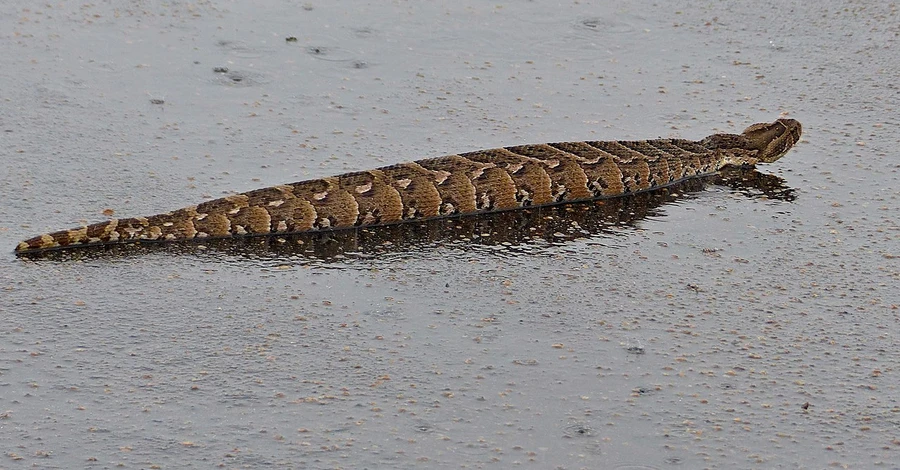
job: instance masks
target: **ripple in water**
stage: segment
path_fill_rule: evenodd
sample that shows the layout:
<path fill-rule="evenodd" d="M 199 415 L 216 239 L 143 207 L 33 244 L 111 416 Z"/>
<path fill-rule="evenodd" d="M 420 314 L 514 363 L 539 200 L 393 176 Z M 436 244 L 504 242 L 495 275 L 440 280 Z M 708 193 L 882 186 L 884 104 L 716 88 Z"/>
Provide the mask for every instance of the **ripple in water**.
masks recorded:
<path fill-rule="evenodd" d="M 608 34 L 620 34 L 631 33 L 637 30 L 633 23 L 627 20 L 625 15 L 612 17 L 604 16 L 585 17 L 577 19 L 573 24 L 574 28 L 579 32 L 599 35 Z"/>
<path fill-rule="evenodd" d="M 214 75 L 213 81 L 218 84 L 226 86 L 237 87 L 252 87 L 270 82 L 272 80 L 266 75 L 259 72 L 243 70 L 233 70 L 223 67 L 217 67 L 213 69 Z"/>
<path fill-rule="evenodd" d="M 594 434 L 594 430 L 588 423 L 581 421 L 571 421 L 563 427 L 563 436 L 567 438 L 579 438 L 592 437 Z"/>

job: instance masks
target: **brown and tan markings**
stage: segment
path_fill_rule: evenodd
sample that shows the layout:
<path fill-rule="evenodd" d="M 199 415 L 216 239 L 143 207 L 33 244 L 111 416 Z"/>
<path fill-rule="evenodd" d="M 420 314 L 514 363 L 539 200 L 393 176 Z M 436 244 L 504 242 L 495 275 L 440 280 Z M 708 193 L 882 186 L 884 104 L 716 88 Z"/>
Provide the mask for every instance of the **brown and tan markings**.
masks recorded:
<path fill-rule="evenodd" d="M 635 141 L 587 141 L 527 145 L 476 151 L 255 190 L 214 200 L 159 215 L 111 220 L 78 228 L 41 235 L 19 243 L 15 250 L 19 253 L 125 242 L 169 241 L 302 232 L 381 225 L 401 222 L 622 196 L 663 187 L 682 180 L 711 174 L 727 166 L 747 166 L 774 162 L 790 150 L 801 136 L 801 124 L 794 119 L 779 119 L 772 123 L 753 124 L 741 134 L 714 134 L 702 140 L 658 139 Z"/>

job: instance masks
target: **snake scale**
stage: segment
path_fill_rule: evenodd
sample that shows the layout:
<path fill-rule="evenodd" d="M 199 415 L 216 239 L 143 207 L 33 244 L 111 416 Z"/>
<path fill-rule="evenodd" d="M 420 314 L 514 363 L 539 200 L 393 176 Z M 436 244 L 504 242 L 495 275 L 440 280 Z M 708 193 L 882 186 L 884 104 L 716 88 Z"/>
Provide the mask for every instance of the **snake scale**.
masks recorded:
<path fill-rule="evenodd" d="M 747 167 L 776 161 L 794 146 L 801 136 L 801 123 L 792 119 L 779 119 L 774 122 L 754 124 L 739 134 L 713 134 L 699 141 L 672 138 L 631 141 L 583 141 L 514 146 L 450 155 L 335 176 L 269 187 L 212 200 L 162 214 L 145 217 L 114 219 L 78 228 L 41 235 L 19 243 L 14 251 L 21 254 L 107 244 L 149 241 L 167 241 L 294 233 L 381 225 L 463 215 L 625 196 L 671 185 L 682 180 L 708 175 L 730 165 Z"/>

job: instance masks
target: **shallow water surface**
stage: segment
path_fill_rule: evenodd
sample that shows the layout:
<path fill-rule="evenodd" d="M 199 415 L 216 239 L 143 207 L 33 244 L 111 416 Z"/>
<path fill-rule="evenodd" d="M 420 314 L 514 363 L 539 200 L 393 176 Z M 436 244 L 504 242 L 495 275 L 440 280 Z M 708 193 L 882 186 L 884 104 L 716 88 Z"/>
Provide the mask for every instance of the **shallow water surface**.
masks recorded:
<path fill-rule="evenodd" d="M 900 459 L 898 236 L 897 8 L 860 2 L 713 4 L 701 2 L 454 3 L 292 3 L 272 0 L 247 6 L 209 2 L 1 5 L 0 140 L 0 264 L 0 468 L 511 468 L 894 468 Z M 784 114 L 804 123 L 804 139 L 786 158 L 758 170 L 775 178 L 777 189 L 726 179 L 604 208 L 402 228 L 386 236 L 364 234 L 313 241 L 320 250 L 254 244 L 122 251 L 52 260 L 16 259 L 10 251 L 20 239 L 106 217 L 154 214 L 237 191 L 479 148 L 549 141 L 633 139 L 731 132 Z"/>

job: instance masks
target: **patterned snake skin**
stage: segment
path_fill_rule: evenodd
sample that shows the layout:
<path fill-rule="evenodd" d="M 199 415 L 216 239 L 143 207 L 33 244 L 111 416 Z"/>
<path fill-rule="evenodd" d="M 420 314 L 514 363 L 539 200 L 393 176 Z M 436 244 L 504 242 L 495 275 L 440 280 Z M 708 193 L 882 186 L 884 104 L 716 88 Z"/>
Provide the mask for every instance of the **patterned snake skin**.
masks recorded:
<path fill-rule="evenodd" d="M 774 162 L 790 150 L 801 136 L 801 123 L 792 119 L 779 119 L 772 123 L 753 124 L 741 134 L 714 134 L 702 140 L 664 139 L 633 141 L 584 141 L 515 146 L 445 156 L 330 177 L 276 186 L 237 194 L 149 217 L 115 219 L 78 228 L 41 235 L 19 243 L 15 251 L 21 254 L 106 244 L 148 241 L 171 241 L 304 232 L 370 226 L 461 215 L 624 196 L 662 187 L 687 179 L 711 174 L 728 165 L 746 166 Z"/>

